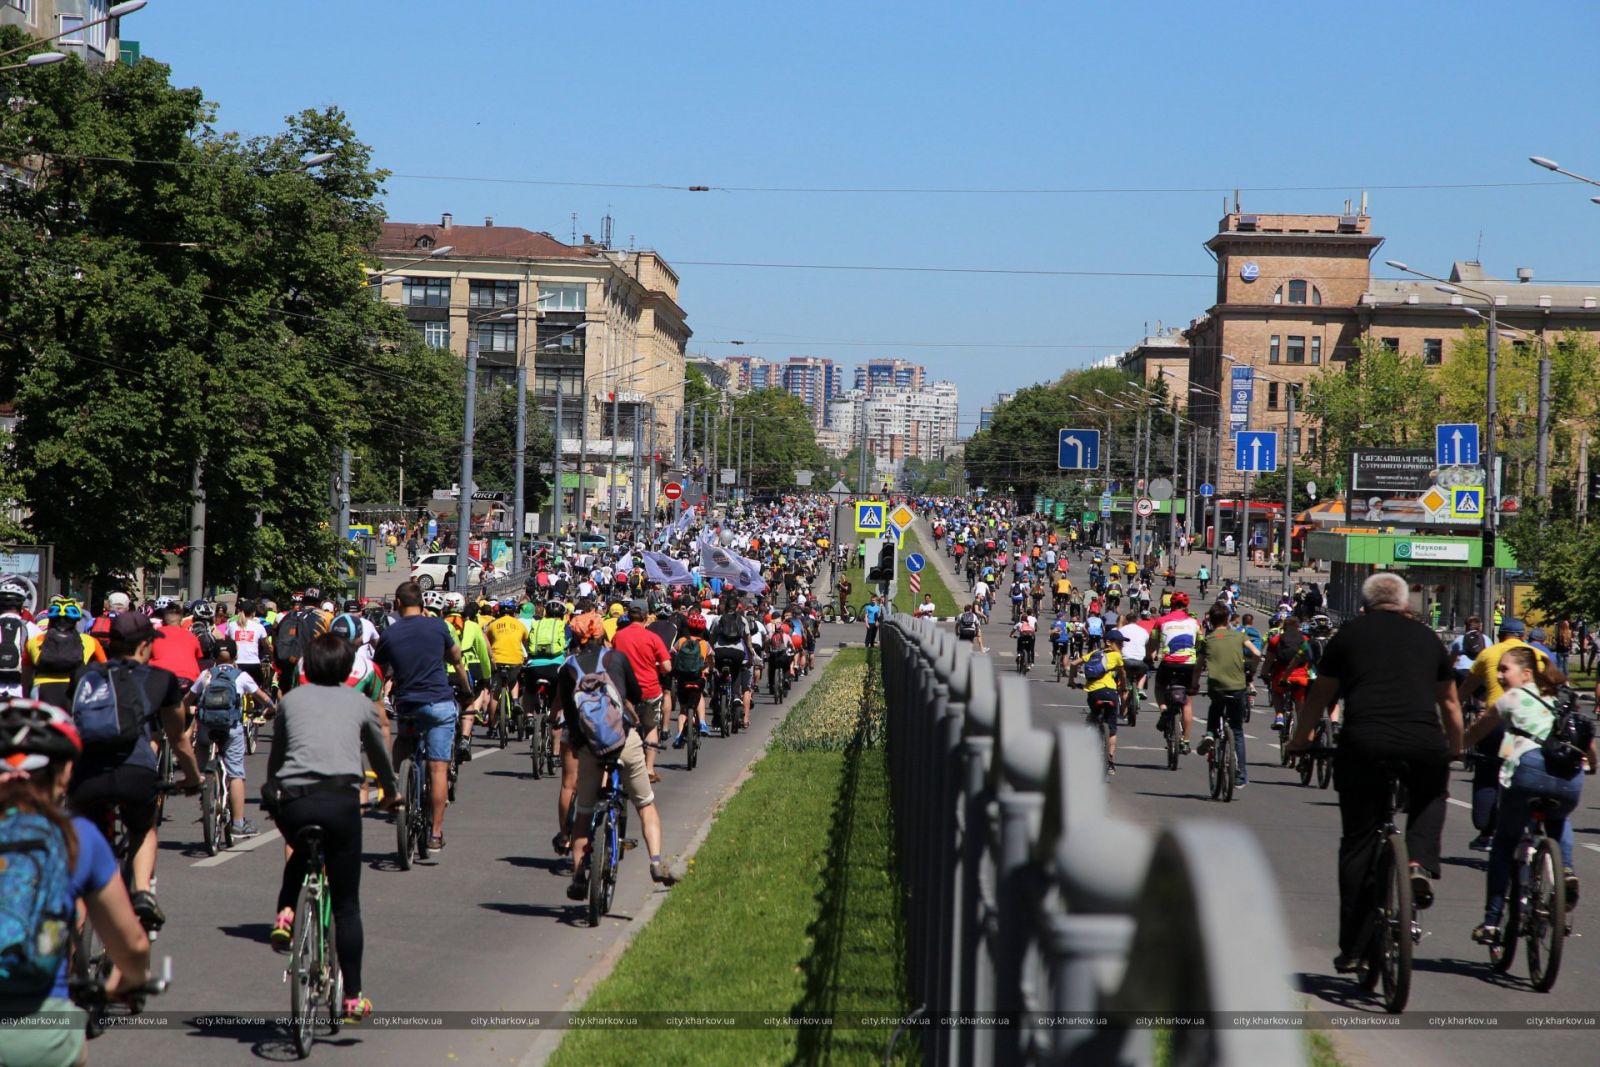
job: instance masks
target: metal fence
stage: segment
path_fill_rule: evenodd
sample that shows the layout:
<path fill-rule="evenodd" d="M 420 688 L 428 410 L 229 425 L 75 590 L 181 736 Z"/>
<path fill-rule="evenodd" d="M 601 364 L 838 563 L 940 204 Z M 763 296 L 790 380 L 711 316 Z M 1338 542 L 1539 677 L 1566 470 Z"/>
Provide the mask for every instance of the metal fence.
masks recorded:
<path fill-rule="evenodd" d="M 1175 1065 L 1285 1066 L 1306 1062 L 1301 1032 L 1230 1025 L 1229 1013 L 1282 1013 L 1294 1004 L 1286 936 L 1274 875 L 1252 833 L 1219 820 L 1181 820 L 1154 831 L 1110 815 L 1098 734 L 1079 723 L 1043 729 L 1033 723 L 1026 680 L 1012 674 L 997 678 L 991 660 L 928 621 L 896 617 L 882 626 L 882 670 L 897 851 L 905 902 L 910 992 L 927 1020 L 918 1030 L 925 1064 L 1094 1064 L 1143 1065 L 1155 1062 L 1159 1016 L 1207 1017 L 1211 1026 L 1167 1026 L 1165 1062 Z M 1005 1015 L 1004 1026 L 957 1025 L 957 1019 Z"/>

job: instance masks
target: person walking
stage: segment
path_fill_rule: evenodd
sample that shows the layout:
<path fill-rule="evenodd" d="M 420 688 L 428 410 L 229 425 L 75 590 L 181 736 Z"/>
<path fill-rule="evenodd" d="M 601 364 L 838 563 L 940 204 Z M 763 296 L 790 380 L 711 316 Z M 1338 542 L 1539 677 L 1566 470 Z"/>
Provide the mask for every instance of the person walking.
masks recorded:
<path fill-rule="evenodd" d="M 1361 589 L 1365 612 L 1344 624 L 1327 645 L 1288 750 L 1291 754 L 1307 752 L 1323 713 L 1335 700 L 1344 700 L 1343 726 L 1334 761 L 1334 783 L 1339 795 L 1342 831 L 1337 860 L 1340 897 L 1338 973 L 1354 973 L 1374 890 L 1367 877 L 1381 838 L 1377 831 L 1388 815 L 1391 798 L 1388 764 L 1406 789 L 1406 839 L 1415 908 L 1427 909 L 1433 901 L 1432 878 L 1439 878 L 1449 762 L 1463 751 L 1463 726 L 1451 657 L 1432 630 L 1409 613 L 1409 585 L 1393 572 L 1379 572 L 1366 579 Z"/>
<path fill-rule="evenodd" d="M 875 647 L 880 622 L 883 612 L 878 596 L 874 594 L 864 608 L 863 615 L 866 627 L 865 644 L 867 648 Z"/>

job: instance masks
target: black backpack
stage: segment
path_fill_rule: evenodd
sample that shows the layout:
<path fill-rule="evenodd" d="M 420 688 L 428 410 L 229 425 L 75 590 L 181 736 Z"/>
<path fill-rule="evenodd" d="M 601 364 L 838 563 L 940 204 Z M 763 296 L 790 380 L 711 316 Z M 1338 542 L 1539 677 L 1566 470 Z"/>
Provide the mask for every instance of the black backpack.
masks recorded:
<path fill-rule="evenodd" d="M 28 639 L 27 626 L 20 617 L 13 615 L 0 616 L 0 674 L 13 675 L 20 674 L 25 655 L 26 644 Z"/>
<path fill-rule="evenodd" d="M 198 620 L 190 624 L 190 628 L 199 643 L 202 658 L 207 660 L 214 659 L 218 641 L 213 627 L 208 623 Z"/>
<path fill-rule="evenodd" d="M 81 637 L 76 630 L 51 626 L 45 632 L 35 667 L 37 673 L 47 675 L 69 675 L 83 665 L 85 660 Z"/>
<path fill-rule="evenodd" d="M 957 621 L 957 636 L 964 639 L 975 637 L 978 631 L 978 623 L 976 615 L 971 611 L 961 613 Z"/>
<path fill-rule="evenodd" d="M 727 611 L 719 617 L 716 630 L 716 636 L 719 642 L 732 644 L 742 641 L 746 635 L 743 617 L 734 611 Z"/>
<path fill-rule="evenodd" d="M 298 661 L 302 657 L 309 642 L 315 636 L 313 620 L 309 611 L 302 609 L 290 613 L 280 622 L 274 640 L 274 657 L 280 662 L 286 663 Z"/>
<path fill-rule="evenodd" d="M 1484 650 L 1486 646 L 1484 635 L 1478 630 L 1470 630 L 1463 634 L 1461 643 L 1462 654 L 1475 661 Z"/>
<path fill-rule="evenodd" d="M 1541 739 L 1514 726 L 1508 726 L 1509 732 L 1539 742 L 1547 773 L 1559 778 L 1570 778 L 1580 773 L 1596 731 L 1596 724 L 1594 716 L 1580 708 L 1575 690 L 1563 685 L 1558 691 L 1554 705 L 1541 700 L 1553 713 L 1555 720 L 1548 734 Z"/>

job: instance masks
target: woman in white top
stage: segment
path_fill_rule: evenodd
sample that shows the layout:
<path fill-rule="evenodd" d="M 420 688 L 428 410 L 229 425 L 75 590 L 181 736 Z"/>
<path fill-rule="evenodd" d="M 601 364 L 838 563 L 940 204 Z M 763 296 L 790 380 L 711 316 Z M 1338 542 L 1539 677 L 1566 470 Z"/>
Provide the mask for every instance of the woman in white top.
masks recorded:
<path fill-rule="evenodd" d="M 1577 901 L 1578 883 L 1572 867 L 1573 842 L 1567 817 L 1580 804 L 1583 777 L 1577 771 L 1565 776 L 1552 773 L 1546 766 L 1540 742 L 1548 736 L 1556 721 L 1556 702 L 1541 692 L 1536 683 L 1536 655 L 1529 645 L 1505 649 L 1500 655 L 1497 673 L 1505 693 L 1490 709 L 1478 716 L 1464 737 L 1464 748 L 1468 750 L 1504 720 L 1507 728 L 1501 750 L 1501 798 L 1488 869 L 1484 922 L 1473 931 L 1473 940 L 1487 944 L 1497 941 L 1516 848 L 1528 819 L 1530 804 L 1537 797 L 1559 801 L 1559 807 L 1545 816 L 1548 833 L 1560 841 L 1569 908 Z M 1594 773 L 1599 759 L 1592 740 L 1588 751 L 1588 773 Z"/>

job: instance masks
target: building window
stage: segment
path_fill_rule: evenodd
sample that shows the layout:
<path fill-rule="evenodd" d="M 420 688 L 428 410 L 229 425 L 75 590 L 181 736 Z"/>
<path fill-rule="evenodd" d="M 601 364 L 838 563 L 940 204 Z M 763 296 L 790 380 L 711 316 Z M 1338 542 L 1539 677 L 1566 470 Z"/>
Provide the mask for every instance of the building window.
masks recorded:
<path fill-rule="evenodd" d="M 581 356 L 585 353 L 585 331 L 562 326 L 541 323 L 538 327 L 539 349 L 540 353 L 551 353 L 560 355 Z"/>
<path fill-rule="evenodd" d="M 566 398 L 577 398 L 580 394 L 583 372 L 582 366 L 536 366 L 535 393 L 554 396 L 558 391 Z"/>
<path fill-rule="evenodd" d="M 486 281 L 474 280 L 469 283 L 469 299 L 468 304 L 470 308 L 498 308 L 515 306 L 518 302 L 518 283 L 514 281 Z"/>
<path fill-rule="evenodd" d="M 441 320 L 431 320 L 412 324 L 421 335 L 425 344 L 435 348 L 444 349 L 449 347 L 450 333 L 448 322 Z"/>
<path fill-rule="evenodd" d="M 1318 438 L 1318 430 L 1314 427 L 1306 429 L 1306 448 L 1309 453 L 1315 454 L 1317 450 Z"/>
<path fill-rule="evenodd" d="M 1310 362 L 1314 365 L 1320 365 L 1322 360 L 1322 338 L 1319 336 L 1314 336 L 1310 338 L 1311 350 L 1311 357 Z"/>
<path fill-rule="evenodd" d="M 1423 357 L 1425 365 L 1440 365 L 1442 361 L 1443 341 L 1438 338 L 1428 338 L 1423 340 Z"/>
<path fill-rule="evenodd" d="M 1307 297 L 1308 283 L 1303 280 L 1292 280 L 1287 284 L 1288 294 L 1288 303 L 1292 305 L 1302 305 L 1307 303 Z"/>
<path fill-rule="evenodd" d="M 1319 287 L 1313 286 L 1311 290 L 1311 304 L 1320 306 L 1323 302 Z"/>
<path fill-rule="evenodd" d="M 538 311 L 586 311 L 586 285 L 554 285 L 541 283 L 538 288 Z"/>
<path fill-rule="evenodd" d="M 1292 442 L 1293 454 L 1297 456 L 1301 454 L 1301 440 L 1302 430 L 1299 426 L 1293 429 Z"/>
<path fill-rule="evenodd" d="M 1400 339 L 1396 337 L 1386 337 L 1381 339 L 1380 343 L 1384 349 L 1390 352 L 1397 353 L 1400 351 Z"/>
<path fill-rule="evenodd" d="M 1275 382 L 1268 382 L 1268 396 L 1267 407 L 1274 410 L 1277 409 L 1279 400 L 1279 383 Z"/>
<path fill-rule="evenodd" d="M 1290 364 L 1305 364 L 1305 337 L 1292 335 L 1287 337 L 1287 350 L 1286 361 Z"/>
<path fill-rule="evenodd" d="M 517 370 L 516 366 L 480 365 L 478 369 L 478 385 L 480 390 L 496 387 L 511 389 L 516 388 L 516 378 Z"/>
<path fill-rule="evenodd" d="M 427 307 L 444 308 L 449 306 L 450 292 L 450 278 L 423 278 L 409 277 L 403 280 L 402 297 L 402 305 L 410 307 Z"/>
<path fill-rule="evenodd" d="M 86 20 L 82 15 L 70 15 L 64 14 L 59 16 L 60 26 L 59 31 L 61 35 L 58 39 L 58 43 L 80 45 L 86 42 L 81 28 Z"/>
<path fill-rule="evenodd" d="M 513 322 L 478 322 L 476 330 L 476 336 L 480 353 L 511 353 L 516 351 L 517 339 L 517 324 Z"/>
<path fill-rule="evenodd" d="M 1272 335 L 1270 339 L 1269 354 L 1269 363 L 1277 365 L 1280 361 L 1280 337 L 1277 335 Z"/>

